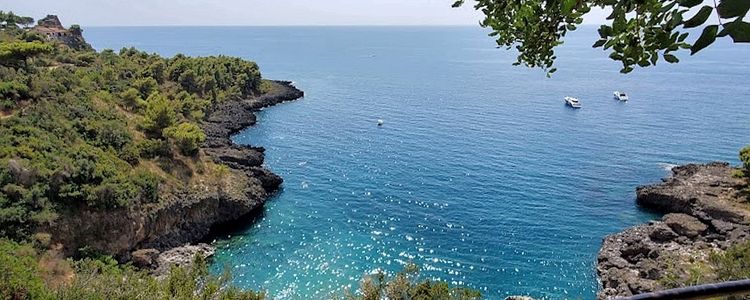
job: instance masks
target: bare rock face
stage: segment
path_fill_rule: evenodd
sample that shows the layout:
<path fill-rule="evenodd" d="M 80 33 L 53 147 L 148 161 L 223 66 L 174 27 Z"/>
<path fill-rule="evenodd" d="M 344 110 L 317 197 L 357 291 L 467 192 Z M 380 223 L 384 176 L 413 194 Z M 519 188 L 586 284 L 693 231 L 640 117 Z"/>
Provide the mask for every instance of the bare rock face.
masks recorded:
<path fill-rule="evenodd" d="M 160 253 L 157 249 L 143 249 L 132 252 L 131 256 L 131 260 L 134 266 L 140 268 L 146 269 L 150 269 L 154 268 L 158 266 L 157 259 Z"/>
<path fill-rule="evenodd" d="M 673 213 L 672 214 L 668 214 L 663 217 L 663 222 L 679 235 L 685 236 L 689 238 L 694 238 L 706 232 L 708 226 L 696 218 L 685 214 Z"/>
<path fill-rule="evenodd" d="M 153 272 L 158 276 L 166 275 L 173 266 L 180 267 L 191 267 L 197 255 L 204 259 L 207 259 L 213 256 L 215 252 L 215 248 L 207 244 L 198 244 L 196 245 L 186 245 L 168 250 L 158 255 L 157 262 L 158 267 Z"/>
<path fill-rule="evenodd" d="M 675 272 L 690 262 L 705 261 L 710 253 L 721 251 L 734 244 L 748 240 L 750 212 L 742 207 L 745 200 L 739 197 L 738 192 L 744 184 L 742 180 L 732 177 L 733 168 L 725 163 L 713 163 L 704 165 L 694 164 L 673 168 L 673 176 L 658 184 L 637 188 L 637 201 L 640 205 L 666 214 L 661 221 L 655 221 L 627 229 L 622 232 L 605 237 L 597 259 L 597 272 L 602 286 L 597 298 L 602 299 L 626 296 L 665 289 L 663 285 L 665 272 Z"/>
<path fill-rule="evenodd" d="M 38 21 L 38 25 L 41 26 L 51 28 L 65 29 L 64 28 L 57 15 L 47 15 L 46 17 L 39 20 Z"/>

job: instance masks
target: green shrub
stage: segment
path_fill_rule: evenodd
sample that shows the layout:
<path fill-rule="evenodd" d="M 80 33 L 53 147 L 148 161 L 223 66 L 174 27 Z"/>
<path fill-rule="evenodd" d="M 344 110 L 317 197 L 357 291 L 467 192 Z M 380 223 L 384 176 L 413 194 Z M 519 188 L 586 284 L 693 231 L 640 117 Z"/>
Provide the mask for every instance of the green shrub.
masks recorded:
<path fill-rule="evenodd" d="M 150 95 L 158 90 L 158 83 L 155 79 L 151 77 L 146 77 L 148 78 L 144 78 L 136 80 L 134 84 L 135 88 L 139 91 L 141 98 L 148 98 Z"/>
<path fill-rule="evenodd" d="M 393 277 L 389 278 L 382 272 L 366 277 L 361 281 L 358 295 L 347 294 L 346 298 L 352 300 L 407 299 L 442 300 L 475 300 L 481 298 L 481 292 L 466 288 L 460 288 L 450 287 L 447 283 L 429 280 L 420 280 L 418 268 L 415 265 L 411 264 L 406 266 L 404 270 Z"/>
<path fill-rule="evenodd" d="M 39 274 L 36 255 L 37 255 L 33 248 L 29 246 L 24 246 L 5 240 L 0 240 L 0 299 L 51 299 L 51 295 Z"/>
<path fill-rule="evenodd" d="M 252 291 L 243 291 L 230 284 L 231 274 L 227 271 L 221 277 L 209 274 L 205 261 L 198 256 L 191 267 L 175 267 L 161 280 L 152 276 L 146 271 L 139 270 L 127 265 L 118 265 L 116 261 L 109 257 L 98 255 L 96 259 L 88 258 L 72 262 L 73 268 L 69 267 L 70 263 L 46 254 L 40 255 L 30 245 L 21 245 L 5 240 L 0 240 L 0 299 L 28 300 L 73 300 L 88 299 L 95 300 L 118 299 L 137 299 L 152 300 L 169 299 L 192 300 L 219 299 L 226 300 L 265 300 L 265 294 Z M 67 279 L 56 285 L 45 285 L 45 279 L 52 276 L 63 276 L 68 274 L 54 274 L 60 271 L 73 272 Z M 54 267 L 56 265 L 65 265 L 64 269 Z"/>
<path fill-rule="evenodd" d="M 140 97 L 139 91 L 134 88 L 129 88 L 120 94 L 121 103 L 124 108 L 132 111 L 136 111 L 146 106 L 146 102 Z"/>
<path fill-rule="evenodd" d="M 729 248 L 723 253 L 715 253 L 710 256 L 709 261 L 714 267 L 718 279 L 722 281 L 726 281 L 744 279 L 750 278 L 750 242 L 740 243 Z"/>
<path fill-rule="evenodd" d="M 15 101 L 23 99 L 28 98 L 30 90 L 26 84 L 16 81 L 11 81 L 9 82 L 0 82 L 0 98 L 5 99 L 11 100 Z"/>
<path fill-rule="evenodd" d="M 750 176 L 750 146 L 746 146 L 740 151 L 740 155 L 739 156 L 742 163 L 742 167 L 744 171 L 746 176 Z"/>
<path fill-rule="evenodd" d="M 182 123 L 177 126 L 168 128 L 164 130 L 164 135 L 173 140 L 175 144 L 183 155 L 191 156 L 197 154 L 200 145 L 206 138 L 206 136 L 202 129 L 196 125 L 191 123 Z"/>
<path fill-rule="evenodd" d="M 133 143 L 129 143 L 124 147 L 120 149 L 119 153 L 119 157 L 123 160 L 129 163 L 130 165 L 135 166 L 139 164 L 141 155 L 138 145 Z"/>
<path fill-rule="evenodd" d="M 142 170 L 138 170 L 132 175 L 131 180 L 137 187 L 140 194 L 139 197 L 142 203 L 157 203 L 159 198 L 158 191 L 159 186 L 163 180 L 156 175 L 147 171 Z"/>
<path fill-rule="evenodd" d="M 167 141 L 156 139 L 146 139 L 138 144 L 138 148 L 140 149 L 140 157 L 147 159 L 153 159 L 159 157 L 171 157 L 171 150 Z"/>
<path fill-rule="evenodd" d="M 147 100 L 147 104 L 142 127 L 147 133 L 158 136 L 162 136 L 162 131 L 167 128 L 175 124 L 177 117 L 174 107 L 165 97 L 157 93 L 153 93 Z"/>

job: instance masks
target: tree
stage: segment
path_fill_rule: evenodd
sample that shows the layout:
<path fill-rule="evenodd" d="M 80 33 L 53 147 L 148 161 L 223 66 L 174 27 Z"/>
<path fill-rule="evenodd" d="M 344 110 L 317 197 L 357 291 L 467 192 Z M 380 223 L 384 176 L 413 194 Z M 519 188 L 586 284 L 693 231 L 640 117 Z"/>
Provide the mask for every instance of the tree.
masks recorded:
<path fill-rule="evenodd" d="M 75 35 L 82 35 L 83 31 L 80 26 L 81 25 L 74 24 L 70 26 L 69 29 L 70 32 Z"/>
<path fill-rule="evenodd" d="M 183 155 L 191 156 L 197 154 L 199 146 L 206 138 L 206 136 L 202 129 L 193 123 L 182 123 L 177 126 L 168 128 L 164 130 L 165 135 L 171 139 L 172 139 Z"/>
<path fill-rule="evenodd" d="M 55 49 L 51 45 L 37 41 L 33 42 L 18 42 L 0 43 L 0 64 L 8 66 L 17 66 L 20 64 L 25 64 L 27 59 L 43 54 L 50 53 Z"/>
<path fill-rule="evenodd" d="M 156 135 L 162 135 L 162 131 L 166 128 L 171 126 L 176 122 L 177 116 L 172 104 L 163 96 L 157 93 L 153 93 L 147 100 L 147 104 L 142 127 L 147 132 Z"/>
<path fill-rule="evenodd" d="M 158 89 L 158 84 L 156 80 L 154 78 L 150 77 L 140 79 L 136 80 L 135 84 L 134 84 L 136 88 L 139 92 L 142 98 L 146 98 Z"/>
<path fill-rule="evenodd" d="M 130 88 L 120 94 L 121 102 L 124 107 L 129 110 L 135 110 L 140 107 L 144 106 L 146 103 L 140 96 L 139 91 L 134 88 Z"/>
<path fill-rule="evenodd" d="M 478 0 L 474 7 L 486 15 L 480 26 L 491 28 L 499 46 L 515 47 L 519 53 L 516 65 L 521 64 L 531 67 L 542 67 L 550 74 L 556 71 L 552 64 L 556 58 L 554 48 L 563 43 L 563 37 L 583 22 L 583 17 L 595 7 L 613 11 L 606 19 L 610 22 L 599 28 L 600 39 L 594 43 L 593 47 L 611 51 L 610 58 L 623 64 L 622 73 L 630 73 L 635 66 L 646 67 L 656 64 L 660 56 L 668 63 L 676 63 L 680 60 L 673 54 L 681 49 L 689 49 L 692 56 L 713 43 L 717 38 L 729 36 L 735 43 L 750 43 L 750 23 L 742 21 L 750 8 L 750 0 L 722 0 L 701 6 L 703 0 L 519 0 Z M 683 30 L 702 26 L 702 34 L 691 44 L 686 42 L 690 33 Z M 719 24 L 705 25 L 712 13 L 718 14 Z M 458 7 L 464 4 L 466 0 L 457 0 L 453 6 Z"/>
<path fill-rule="evenodd" d="M 23 26 L 24 28 L 28 28 L 32 26 L 33 25 L 35 21 L 33 18 L 29 17 L 21 17 L 19 20 L 19 24 Z"/>

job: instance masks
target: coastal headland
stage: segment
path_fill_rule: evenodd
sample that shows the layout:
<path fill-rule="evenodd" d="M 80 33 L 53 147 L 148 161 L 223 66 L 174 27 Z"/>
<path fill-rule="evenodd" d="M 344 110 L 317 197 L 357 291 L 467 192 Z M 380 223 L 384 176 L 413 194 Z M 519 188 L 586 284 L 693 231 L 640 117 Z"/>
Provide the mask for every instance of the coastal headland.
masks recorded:
<path fill-rule="evenodd" d="M 268 91 L 254 98 L 226 102 L 218 105 L 209 112 L 201 126 L 206 133 L 206 140 L 200 149 L 218 164 L 227 165 L 227 174 L 219 184 L 197 184 L 188 187 L 178 193 L 169 193 L 170 199 L 164 199 L 161 205 L 141 210 L 128 210 L 106 211 L 83 208 L 75 211 L 68 217 L 60 219 L 54 227 L 49 228 L 56 240 L 64 245 L 67 251 L 71 253 L 83 246 L 93 247 L 98 251 L 114 254 L 121 261 L 132 261 L 140 267 L 157 268 L 160 260 L 159 253 L 166 252 L 168 258 L 160 258 L 171 262 L 190 261 L 196 251 L 209 254 L 208 245 L 192 246 L 188 245 L 199 241 L 210 233 L 212 227 L 236 221 L 261 209 L 270 196 L 277 191 L 284 180 L 263 166 L 264 158 L 264 148 L 237 144 L 231 141 L 232 135 L 256 123 L 254 112 L 266 107 L 302 98 L 305 94 L 287 81 L 267 81 L 271 87 Z M 177 251 L 167 251 L 173 248 L 184 248 Z"/>
<path fill-rule="evenodd" d="M 597 261 L 597 271 L 602 287 L 598 295 L 599 300 L 617 296 L 626 296 L 689 285 L 719 281 L 716 255 L 720 255 L 732 247 L 747 241 L 750 237 L 750 212 L 743 189 L 747 182 L 734 175 L 736 170 L 727 163 L 716 162 L 708 164 L 690 164 L 673 168 L 672 174 L 661 183 L 638 187 L 637 192 L 637 203 L 642 207 L 664 215 L 662 219 L 639 225 L 605 237 Z"/>

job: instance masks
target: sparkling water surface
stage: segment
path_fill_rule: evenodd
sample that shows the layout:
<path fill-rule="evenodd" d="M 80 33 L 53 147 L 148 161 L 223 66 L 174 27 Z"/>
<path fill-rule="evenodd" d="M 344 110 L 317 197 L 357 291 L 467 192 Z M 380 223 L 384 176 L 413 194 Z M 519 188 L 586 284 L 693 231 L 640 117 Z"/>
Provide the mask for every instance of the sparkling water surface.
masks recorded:
<path fill-rule="evenodd" d="M 348 288 L 355 290 L 362 275 L 380 269 L 395 273 L 408 261 L 420 265 L 425 276 L 479 289 L 487 299 L 500 299 L 513 293 L 556 299 L 594 299 L 597 287 L 594 261 L 603 236 L 657 217 L 635 206 L 635 187 L 659 181 L 673 164 L 722 160 L 737 163 L 737 151 L 750 141 L 750 80 L 749 46 L 719 42 L 693 58 L 683 53 L 681 64 L 669 65 L 662 61 L 657 67 L 622 76 L 605 52 L 590 47 L 597 35 L 593 26 L 571 34 L 559 51 L 558 72 L 548 79 L 542 71 L 510 66 L 515 59 L 514 52 L 495 49 L 485 30 L 473 27 L 105 27 L 86 29 L 86 37 L 98 49 L 132 46 L 165 55 L 231 55 L 257 60 L 266 78 L 293 80 L 307 94 L 304 99 L 260 111 L 258 125 L 235 136 L 235 142 L 266 147 L 266 166 L 286 179 L 281 191 L 252 222 L 214 242 L 219 249 L 212 269 L 219 273 L 225 265 L 232 269 L 235 283 L 245 288 L 264 289 L 278 299 L 326 299 Z M 584 108 L 575 111 L 564 106 L 562 96 L 580 97 Z M 628 91 L 631 101 L 622 104 L 612 98 L 614 89 Z M 377 119 L 386 121 L 378 128 Z"/>

